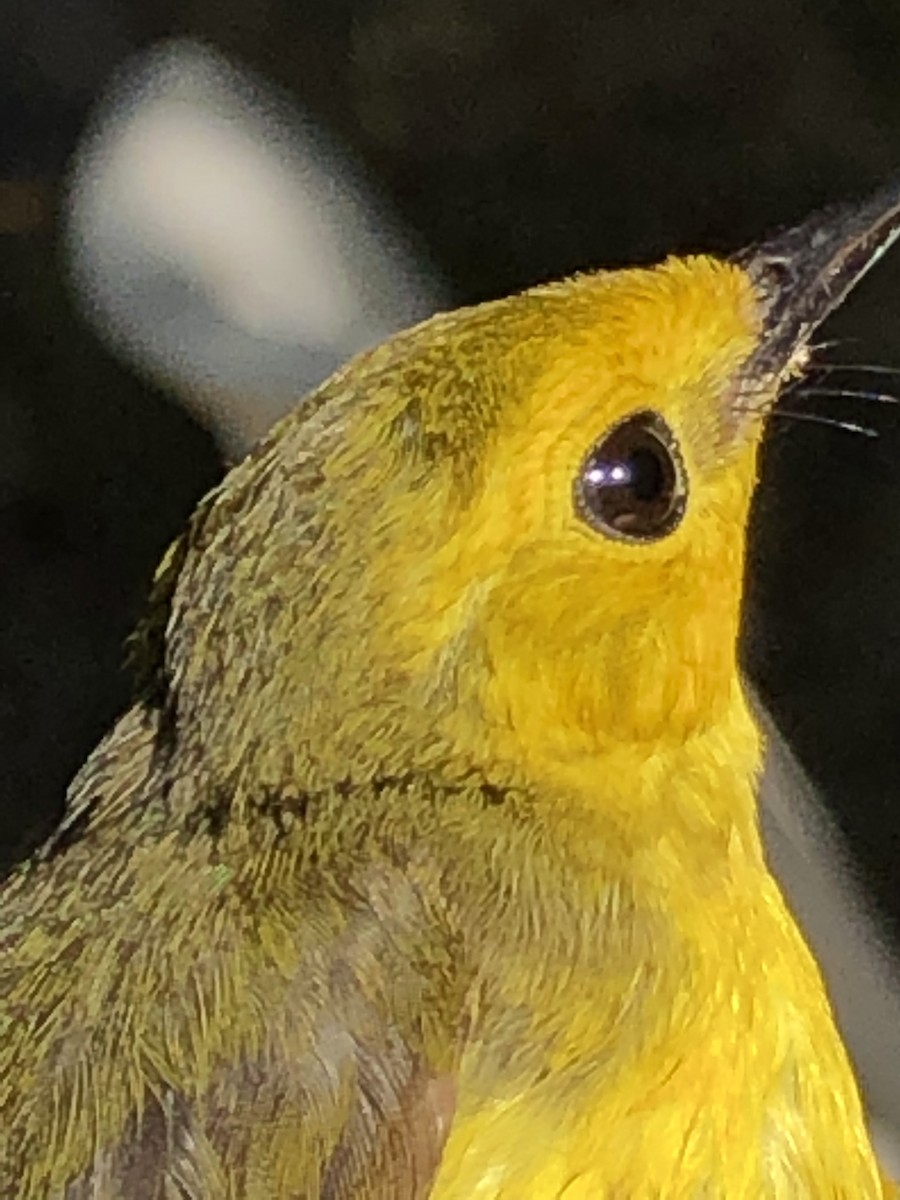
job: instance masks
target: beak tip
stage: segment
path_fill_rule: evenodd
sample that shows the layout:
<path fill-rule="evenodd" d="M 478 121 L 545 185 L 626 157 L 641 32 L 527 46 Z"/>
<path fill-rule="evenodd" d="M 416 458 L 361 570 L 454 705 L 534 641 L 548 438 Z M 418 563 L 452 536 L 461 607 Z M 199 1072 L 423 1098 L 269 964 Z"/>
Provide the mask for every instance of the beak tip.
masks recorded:
<path fill-rule="evenodd" d="M 762 315 L 762 343 L 750 366 L 755 377 L 780 378 L 802 355 L 812 333 L 842 302 L 856 284 L 900 235 L 900 177 L 895 177 L 863 202 L 832 206 L 738 254 L 732 260 L 749 275 L 759 298 Z"/>

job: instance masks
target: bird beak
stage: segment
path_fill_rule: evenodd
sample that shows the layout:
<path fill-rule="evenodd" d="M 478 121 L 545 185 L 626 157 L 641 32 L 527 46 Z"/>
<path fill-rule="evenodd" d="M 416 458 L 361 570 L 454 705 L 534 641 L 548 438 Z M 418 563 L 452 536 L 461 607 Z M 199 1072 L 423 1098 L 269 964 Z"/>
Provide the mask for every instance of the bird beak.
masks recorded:
<path fill-rule="evenodd" d="M 900 234 L 900 179 L 893 180 L 864 202 L 829 208 L 763 242 L 743 250 L 732 260 L 748 274 L 757 290 L 762 310 L 762 342 L 746 365 L 744 378 L 765 392 L 805 363 L 809 337 L 841 303 L 850 291 Z"/>

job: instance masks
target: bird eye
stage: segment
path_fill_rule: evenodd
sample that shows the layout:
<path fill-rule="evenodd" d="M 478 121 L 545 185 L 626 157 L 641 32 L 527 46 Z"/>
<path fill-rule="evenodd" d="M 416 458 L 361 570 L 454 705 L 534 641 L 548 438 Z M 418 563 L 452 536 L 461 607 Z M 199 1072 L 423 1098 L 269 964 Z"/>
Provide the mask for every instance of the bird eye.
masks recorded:
<path fill-rule="evenodd" d="M 597 442 L 583 463 L 575 485 L 575 506 L 582 518 L 594 528 L 610 537 L 631 542 L 647 542 L 665 537 L 677 527 L 684 514 L 687 496 L 687 481 L 675 436 L 658 414 L 647 411 L 633 414 L 616 425 Z"/>

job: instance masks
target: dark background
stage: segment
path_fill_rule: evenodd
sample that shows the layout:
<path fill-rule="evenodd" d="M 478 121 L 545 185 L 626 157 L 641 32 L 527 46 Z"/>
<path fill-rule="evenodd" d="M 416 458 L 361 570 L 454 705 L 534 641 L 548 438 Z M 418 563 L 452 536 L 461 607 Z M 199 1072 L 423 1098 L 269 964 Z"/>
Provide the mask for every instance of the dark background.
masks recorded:
<path fill-rule="evenodd" d="M 141 383 L 109 354 L 74 312 L 61 277 L 54 239 L 58 187 L 93 100 L 126 55 L 167 34 L 199 35 L 301 100 L 358 155 L 445 277 L 456 301 L 475 301 L 587 266 L 653 260 L 670 251 L 732 249 L 829 201 L 863 193 L 900 168 L 900 8 L 894 0 L 854 4 L 761 0 L 741 5 L 600 0 L 381 0 L 204 0 L 183 4 L 121 0 L 1 0 L 0 22 L 0 861 L 20 856 L 58 812 L 67 780 L 128 696 L 120 648 L 138 610 L 155 561 L 198 497 L 222 471 L 214 443 L 171 399 Z M 895 866 L 900 844 L 900 758 L 896 738 L 900 693 L 900 414 L 887 404 L 809 396 L 790 406 L 877 427 L 878 440 L 787 418 L 773 423 L 752 537 L 745 660 L 783 727 L 847 830 L 873 895 L 900 922 Z M 893 252 L 828 328 L 833 361 L 900 365 L 900 252 Z M 830 382 L 868 389 L 873 381 L 850 373 Z M 900 396 L 900 376 L 874 382 Z"/>

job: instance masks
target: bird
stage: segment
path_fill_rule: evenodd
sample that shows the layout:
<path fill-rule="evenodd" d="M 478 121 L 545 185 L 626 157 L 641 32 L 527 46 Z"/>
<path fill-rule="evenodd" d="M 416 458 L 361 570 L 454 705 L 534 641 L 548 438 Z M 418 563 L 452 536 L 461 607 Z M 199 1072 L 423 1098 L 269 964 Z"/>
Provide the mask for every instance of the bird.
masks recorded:
<path fill-rule="evenodd" d="M 759 833 L 755 790 L 764 746 L 737 663 L 748 514 L 757 482 L 759 446 L 781 389 L 810 365 L 812 335 L 900 232 L 900 183 L 888 184 L 867 201 L 830 209 L 728 258 L 699 253 L 617 271 L 595 271 L 431 319 L 358 356 L 298 405 L 202 500 L 157 570 L 144 617 L 132 640 L 135 700 L 73 779 L 62 824 L 0 887 L 0 1193 L 35 1200 L 195 1200 L 619 1200 L 623 1198 L 877 1198 L 896 1194 L 876 1164 L 857 1087 L 820 972 L 768 868 Z"/>

